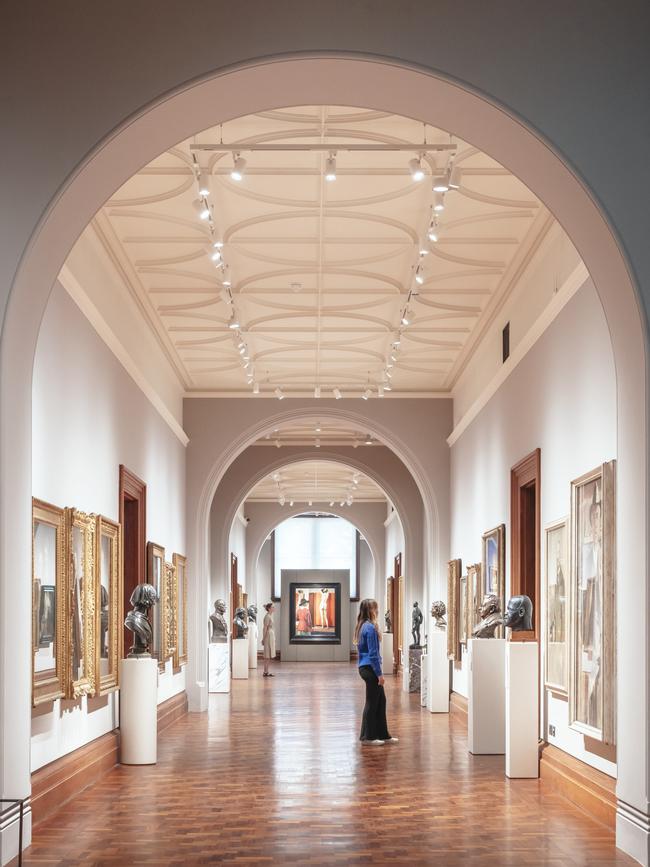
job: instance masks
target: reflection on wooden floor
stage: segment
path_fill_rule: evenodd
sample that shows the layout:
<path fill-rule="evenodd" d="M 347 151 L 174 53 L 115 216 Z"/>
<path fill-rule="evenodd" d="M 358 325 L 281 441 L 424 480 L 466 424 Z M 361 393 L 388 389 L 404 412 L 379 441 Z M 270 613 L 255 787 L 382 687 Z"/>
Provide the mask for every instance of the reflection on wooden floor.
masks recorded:
<path fill-rule="evenodd" d="M 234 681 L 231 696 L 210 696 L 210 714 L 189 714 L 161 735 L 157 767 L 119 767 L 40 826 L 24 863 L 30 865 L 208 864 L 222 861 L 240 865 L 277 864 L 328 865 L 332 864 L 575 865 L 633 864 L 614 848 L 613 833 L 592 821 L 540 781 L 506 781 L 503 757 L 469 757 L 465 727 L 458 717 L 434 715 L 419 707 L 417 696 L 403 693 L 393 677 L 387 683 L 390 731 L 402 738 L 398 745 L 361 746 L 357 740 L 364 689 L 353 664 L 287 664 L 275 666 L 276 678 L 263 678 L 260 668 L 249 681 Z"/>

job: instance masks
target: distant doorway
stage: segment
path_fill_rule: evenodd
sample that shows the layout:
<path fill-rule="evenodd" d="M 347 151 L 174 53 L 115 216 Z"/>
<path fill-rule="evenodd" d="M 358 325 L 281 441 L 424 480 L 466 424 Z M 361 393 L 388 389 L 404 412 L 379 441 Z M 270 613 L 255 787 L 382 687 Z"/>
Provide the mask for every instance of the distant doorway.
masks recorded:
<path fill-rule="evenodd" d="M 540 478 L 541 450 L 537 449 L 511 468 L 511 595 L 528 595 L 533 604 L 533 626 L 535 634 L 535 640 L 540 641 Z"/>

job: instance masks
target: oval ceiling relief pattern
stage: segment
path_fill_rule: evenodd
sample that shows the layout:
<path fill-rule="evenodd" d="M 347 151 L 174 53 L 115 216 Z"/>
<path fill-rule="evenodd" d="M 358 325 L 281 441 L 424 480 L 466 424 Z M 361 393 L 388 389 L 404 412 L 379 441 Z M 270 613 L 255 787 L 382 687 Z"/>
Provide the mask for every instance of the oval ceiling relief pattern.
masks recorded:
<path fill-rule="evenodd" d="M 201 133 L 158 157 L 120 188 L 89 226 L 128 274 L 151 324 L 173 355 L 189 393 L 295 395 L 378 397 L 387 394 L 431 395 L 448 391 L 468 358 L 471 348 L 548 226 L 550 216 L 529 189 L 494 160 L 447 133 L 406 118 L 357 108 L 299 107 L 247 116 Z M 445 193 L 433 192 L 434 183 L 451 170 L 451 188 Z M 237 154 L 243 158 L 241 180 L 230 177 Z M 423 178 L 413 180 L 413 160 L 419 159 Z M 440 148 L 420 151 L 423 142 Z"/>

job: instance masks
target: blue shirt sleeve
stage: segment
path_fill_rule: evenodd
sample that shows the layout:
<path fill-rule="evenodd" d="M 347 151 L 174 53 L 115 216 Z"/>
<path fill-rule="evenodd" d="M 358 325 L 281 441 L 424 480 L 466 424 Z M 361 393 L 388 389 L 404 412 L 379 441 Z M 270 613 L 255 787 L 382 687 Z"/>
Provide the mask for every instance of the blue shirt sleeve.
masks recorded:
<path fill-rule="evenodd" d="M 368 652 L 369 662 L 378 678 L 382 676 L 382 661 L 379 648 L 379 638 L 377 630 L 370 624 L 365 627 Z"/>

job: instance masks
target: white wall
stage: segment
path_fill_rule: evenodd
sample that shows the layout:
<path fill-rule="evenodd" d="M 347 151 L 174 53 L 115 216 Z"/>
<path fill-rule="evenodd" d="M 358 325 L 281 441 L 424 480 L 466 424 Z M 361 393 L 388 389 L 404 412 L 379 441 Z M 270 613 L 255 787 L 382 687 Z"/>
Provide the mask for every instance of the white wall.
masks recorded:
<path fill-rule="evenodd" d="M 53 291 L 42 323 L 34 366 L 33 391 L 33 495 L 61 507 L 70 506 L 118 520 L 119 464 L 124 464 L 147 483 L 147 537 L 164 545 L 170 561 L 172 552 L 186 553 L 184 509 L 185 448 L 109 350 L 62 287 L 58 284 Z M 32 727 L 32 771 L 114 728 L 119 723 L 116 693 L 102 698 L 60 702 L 34 711 Z M 185 670 L 174 676 L 170 660 L 159 680 L 159 702 L 185 689 Z"/>
<path fill-rule="evenodd" d="M 482 560 L 481 539 L 483 532 L 503 522 L 506 526 L 506 592 L 509 593 L 510 468 L 537 447 L 541 447 L 541 533 L 546 524 L 570 514 L 570 481 L 605 461 L 616 457 L 616 380 L 608 327 L 593 285 L 589 280 L 575 295 L 451 448 L 451 557 L 461 557 L 464 565 Z M 555 724 L 557 735 L 546 739 L 595 767 L 616 776 L 616 765 L 586 751 L 583 737 L 568 728 L 568 703 L 550 696 L 546 723 Z M 454 689 L 467 696 L 465 664 L 454 672 Z M 542 559 L 542 577 L 546 567 Z"/>
<path fill-rule="evenodd" d="M 229 539 L 229 552 L 237 557 L 238 581 L 241 585 L 244 592 L 248 592 L 252 603 L 251 590 L 247 576 L 246 539 L 246 534 L 247 530 L 242 506 L 238 512 L 232 524 Z"/>

